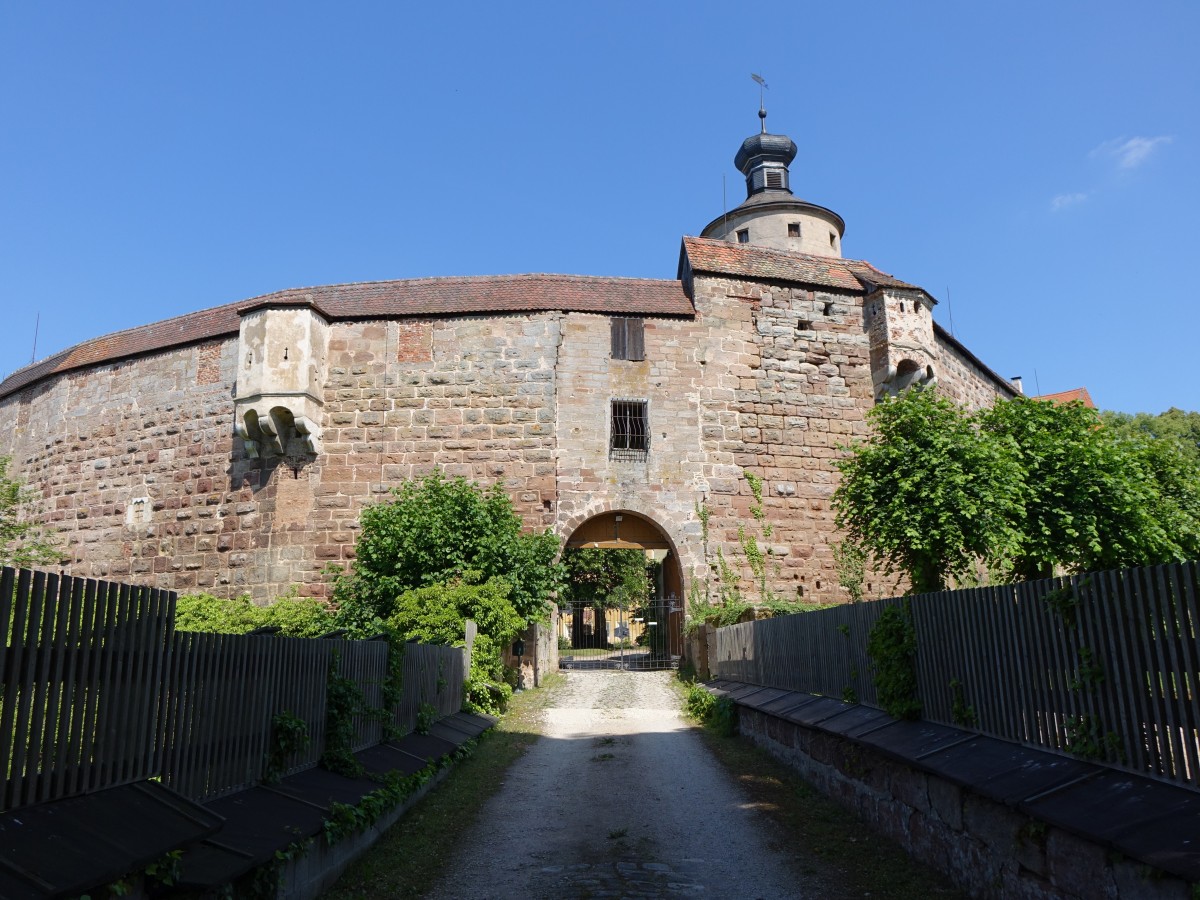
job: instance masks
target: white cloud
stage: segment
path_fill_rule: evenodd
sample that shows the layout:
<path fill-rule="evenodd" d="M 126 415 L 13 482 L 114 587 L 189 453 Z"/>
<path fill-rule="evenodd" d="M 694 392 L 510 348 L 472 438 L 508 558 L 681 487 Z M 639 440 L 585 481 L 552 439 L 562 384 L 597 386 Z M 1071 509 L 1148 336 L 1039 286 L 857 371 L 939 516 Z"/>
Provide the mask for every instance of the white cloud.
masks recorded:
<path fill-rule="evenodd" d="M 1131 138 L 1118 138 L 1102 143 L 1091 152 L 1090 156 L 1115 160 L 1119 168 L 1124 169 L 1136 168 L 1146 162 L 1159 146 L 1169 144 L 1173 139 L 1169 136 L 1144 137 L 1136 136 Z"/>
<path fill-rule="evenodd" d="M 1069 207 L 1077 205 L 1088 199 L 1089 194 L 1084 192 L 1076 192 L 1074 193 L 1061 194 L 1054 197 L 1051 202 L 1051 211 L 1056 212 Z"/>

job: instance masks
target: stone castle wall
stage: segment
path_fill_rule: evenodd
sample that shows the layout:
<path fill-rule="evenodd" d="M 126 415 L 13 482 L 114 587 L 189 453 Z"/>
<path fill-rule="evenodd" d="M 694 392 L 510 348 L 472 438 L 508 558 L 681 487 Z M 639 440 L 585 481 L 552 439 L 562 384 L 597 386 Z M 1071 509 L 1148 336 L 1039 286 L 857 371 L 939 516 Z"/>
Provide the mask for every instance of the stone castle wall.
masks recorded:
<path fill-rule="evenodd" d="M 750 585 L 750 568 L 738 534 L 753 537 L 765 555 L 769 588 L 787 599 L 826 601 L 840 599 L 830 546 L 835 534 L 830 503 L 836 480 L 835 460 L 843 453 L 837 448 L 866 433 L 865 412 L 873 405 L 869 346 L 863 329 L 861 297 L 833 292 L 723 278 L 697 278 L 694 290 L 697 313 L 710 327 L 702 426 L 703 448 L 714 466 L 705 503 L 713 510 L 710 525 L 710 563 L 718 548 Z M 748 470 L 762 480 L 763 521 L 756 521 L 752 509 L 756 499 L 743 472 Z M 763 522 L 773 531 L 766 537 Z"/>
<path fill-rule="evenodd" d="M 325 567 L 350 564 L 360 511 L 399 484 L 437 468 L 487 484 L 502 482 L 527 528 L 552 528 L 562 539 L 599 512 L 630 510 L 653 520 L 667 536 L 683 568 L 683 589 L 702 593 L 720 555 L 742 578 L 742 591 L 757 600 L 742 539 L 752 537 L 765 554 L 769 590 L 786 597 L 822 603 L 841 599 L 829 545 L 836 537 L 830 505 L 841 447 L 866 433 L 865 413 L 873 406 L 872 356 L 860 294 L 729 277 L 694 278 L 695 318 L 646 318 L 644 361 L 612 360 L 607 314 L 542 312 L 329 322 L 319 397 L 320 451 L 314 459 L 250 458 L 234 428 L 240 355 L 237 335 L 48 378 L 0 401 L 0 452 L 14 456 L 13 471 L 42 493 L 45 517 L 61 534 L 71 574 L 136 579 L 175 589 L 270 599 L 297 585 L 304 595 L 326 595 Z M 652 445 L 645 461 L 614 461 L 608 453 L 611 399 L 646 400 Z M 986 373 L 943 343 L 940 385 L 972 404 L 996 393 Z M 748 470 L 761 479 L 763 520 L 756 520 Z M 700 510 L 711 513 L 707 543 L 702 536 Z"/>
<path fill-rule="evenodd" d="M 238 583 L 235 571 L 259 545 L 261 520 L 251 487 L 231 464 L 237 453 L 232 434 L 233 406 L 230 393 L 237 342 L 217 341 L 59 376 L 28 388 L 0 403 L 0 432 L 4 437 L 4 453 L 14 456 L 15 471 L 42 496 L 44 519 L 57 531 L 72 574 L 94 577 L 130 578 L 183 589 Z"/>
<path fill-rule="evenodd" d="M 1002 387 L 991 374 L 986 371 L 954 342 L 947 340 L 938 335 L 937 340 L 941 368 L 938 378 L 939 389 L 947 396 L 969 409 L 979 409 L 992 404 L 998 399 L 1007 399 L 1015 396 L 1015 391 Z"/>

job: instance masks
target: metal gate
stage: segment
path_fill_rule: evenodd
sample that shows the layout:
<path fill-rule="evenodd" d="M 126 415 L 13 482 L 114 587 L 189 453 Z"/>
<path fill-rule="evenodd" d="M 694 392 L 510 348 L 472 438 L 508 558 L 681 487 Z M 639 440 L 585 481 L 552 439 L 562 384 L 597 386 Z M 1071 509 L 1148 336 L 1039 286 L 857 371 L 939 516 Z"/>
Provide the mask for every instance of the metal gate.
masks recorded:
<path fill-rule="evenodd" d="M 570 670 L 657 670 L 678 668 L 683 648 L 684 609 L 675 597 L 657 599 L 636 607 L 609 606 L 575 601 L 562 610 L 559 621 L 559 668 Z"/>

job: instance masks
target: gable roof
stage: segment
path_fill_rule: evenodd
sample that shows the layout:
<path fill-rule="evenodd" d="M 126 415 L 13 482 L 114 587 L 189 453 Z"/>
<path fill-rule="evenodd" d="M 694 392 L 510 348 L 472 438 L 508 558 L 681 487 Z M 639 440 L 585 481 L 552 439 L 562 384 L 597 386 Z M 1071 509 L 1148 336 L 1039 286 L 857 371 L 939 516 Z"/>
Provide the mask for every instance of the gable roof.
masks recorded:
<path fill-rule="evenodd" d="M 860 293 L 868 293 L 880 287 L 920 291 L 933 302 L 937 302 L 920 287 L 903 281 L 878 269 L 865 261 L 778 250 L 759 246 L 705 238 L 684 237 L 681 253 L 680 274 L 682 278 L 685 260 L 693 272 L 731 275 L 775 281 L 787 281 Z"/>
<path fill-rule="evenodd" d="M 1093 409 L 1097 408 L 1085 386 L 1079 388 L 1037 396 L 1033 399 L 1052 402 L 1059 404 L 1066 404 L 1077 401 L 1081 402 L 1088 408 Z"/>
<path fill-rule="evenodd" d="M 270 306 L 310 306 L 329 320 L 342 320 L 557 311 L 660 317 L 694 317 L 694 309 L 678 280 L 528 274 L 522 275 L 436 278 L 343 284 L 285 290 L 106 335 L 78 344 L 9 375 L 0 385 L 1 398 L 51 375 L 239 333 L 241 314 Z"/>

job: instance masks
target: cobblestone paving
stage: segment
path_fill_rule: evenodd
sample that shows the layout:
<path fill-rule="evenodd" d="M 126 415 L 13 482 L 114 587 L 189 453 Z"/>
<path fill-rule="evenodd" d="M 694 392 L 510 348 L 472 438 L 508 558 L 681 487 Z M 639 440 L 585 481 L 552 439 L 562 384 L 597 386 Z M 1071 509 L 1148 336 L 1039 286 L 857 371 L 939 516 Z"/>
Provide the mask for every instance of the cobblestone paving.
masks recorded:
<path fill-rule="evenodd" d="M 778 851 L 770 849 L 765 824 L 710 756 L 682 717 L 669 672 L 571 672 L 563 686 L 557 688 L 545 712 L 544 735 L 507 774 L 505 783 L 487 804 L 477 826 L 455 850 L 448 876 L 431 895 L 446 900 L 469 898 L 593 898 L 698 897 L 753 898 L 817 897 L 821 891 L 803 886 Z"/>

